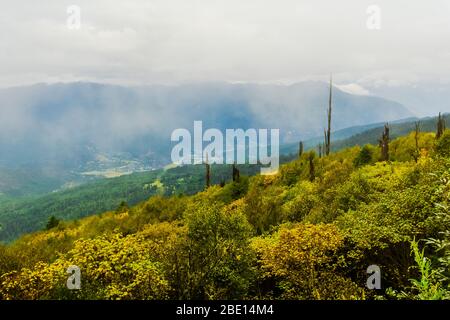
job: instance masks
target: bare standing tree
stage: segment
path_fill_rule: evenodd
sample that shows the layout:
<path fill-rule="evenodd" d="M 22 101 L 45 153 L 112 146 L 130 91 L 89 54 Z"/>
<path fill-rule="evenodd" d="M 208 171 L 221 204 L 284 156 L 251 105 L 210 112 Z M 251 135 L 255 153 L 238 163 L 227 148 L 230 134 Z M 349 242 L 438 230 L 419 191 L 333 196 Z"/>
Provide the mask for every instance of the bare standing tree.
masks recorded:
<path fill-rule="evenodd" d="M 381 150 L 381 161 L 389 161 L 389 143 L 390 139 L 389 134 L 389 127 L 387 123 L 384 126 L 384 128 L 381 139 L 380 138 L 379 143 Z"/>
<path fill-rule="evenodd" d="M 301 141 L 299 142 L 298 157 L 300 158 L 302 156 L 304 147 L 303 144 L 303 142 Z"/>
<path fill-rule="evenodd" d="M 437 128 L 436 139 L 439 139 L 441 137 L 445 130 L 445 120 L 443 116 L 439 112 L 437 123 Z"/>
<path fill-rule="evenodd" d="M 315 172 L 314 161 L 315 155 L 313 151 L 311 151 L 308 156 L 309 164 L 309 178 L 311 182 L 314 181 L 315 177 Z"/>
<path fill-rule="evenodd" d="M 205 176 L 206 184 L 206 188 L 209 188 L 210 186 L 210 165 L 208 161 L 208 155 L 206 152 L 206 159 L 205 164 L 206 172 Z"/>
<path fill-rule="evenodd" d="M 324 152 L 326 156 L 328 156 L 330 152 L 331 148 L 331 132 L 332 104 L 332 75 L 330 75 L 329 99 L 329 103 L 327 111 L 327 121 L 328 127 L 327 125 L 327 130 L 324 130 L 325 141 Z"/>
<path fill-rule="evenodd" d="M 240 173 L 238 169 L 237 168 L 235 163 L 233 163 L 232 170 L 232 178 L 233 182 L 239 182 L 240 177 Z"/>
<path fill-rule="evenodd" d="M 416 163 L 418 160 L 420 152 L 419 143 L 420 125 L 420 121 L 416 121 L 418 122 L 415 122 L 415 135 L 414 133 L 415 141 L 415 151 L 413 156 Z"/>

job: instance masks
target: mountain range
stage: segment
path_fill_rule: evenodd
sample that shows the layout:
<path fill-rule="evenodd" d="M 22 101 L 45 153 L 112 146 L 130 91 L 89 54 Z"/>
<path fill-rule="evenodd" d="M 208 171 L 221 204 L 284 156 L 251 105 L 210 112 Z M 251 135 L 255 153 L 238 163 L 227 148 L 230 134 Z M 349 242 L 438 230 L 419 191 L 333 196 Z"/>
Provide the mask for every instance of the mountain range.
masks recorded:
<path fill-rule="evenodd" d="M 78 83 L 38 84 L 29 86 L 0 89 L 0 195 L 27 195 L 39 190 L 43 193 L 82 183 L 97 177 L 109 177 L 160 168 L 170 163 L 171 133 L 176 128 L 192 129 L 194 120 L 203 120 L 203 128 L 217 128 L 222 131 L 228 128 L 280 128 L 280 143 L 285 144 L 322 135 L 325 124 L 329 90 L 329 84 L 321 82 L 303 82 L 290 85 L 212 83 L 171 86 L 154 85 L 130 87 L 93 83 Z M 399 103 L 378 97 L 350 94 L 333 87 L 333 130 L 412 117 L 413 113 Z"/>
<path fill-rule="evenodd" d="M 328 101 L 328 84 L 320 82 L 304 82 L 291 85 L 269 85 L 214 83 L 172 86 L 125 87 L 92 83 L 42 84 L 0 90 L 0 143 L 2 152 L 0 163 L 15 164 L 47 162 L 53 160 L 70 162 L 70 166 L 92 160 L 100 153 L 129 153 L 133 156 L 156 160 L 166 159 L 170 153 L 163 154 L 170 145 L 170 134 L 174 129 L 183 127 L 191 129 L 194 120 L 203 120 L 204 126 L 217 128 L 221 130 L 228 128 L 280 128 L 282 142 L 290 142 L 321 135 L 323 131 Z M 402 119 L 413 115 L 408 109 L 396 102 L 373 96 L 359 96 L 346 93 L 334 87 L 333 96 L 333 130 L 372 123 Z"/>

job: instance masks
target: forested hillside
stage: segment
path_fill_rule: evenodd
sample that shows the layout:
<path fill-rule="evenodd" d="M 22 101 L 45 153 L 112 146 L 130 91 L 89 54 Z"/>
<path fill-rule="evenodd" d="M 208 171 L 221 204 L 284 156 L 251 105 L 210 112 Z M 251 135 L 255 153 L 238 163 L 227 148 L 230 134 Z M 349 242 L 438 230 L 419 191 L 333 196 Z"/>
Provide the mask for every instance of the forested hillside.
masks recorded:
<path fill-rule="evenodd" d="M 351 147 L 320 157 L 313 151 L 304 152 L 295 160 L 283 165 L 278 173 L 270 176 L 234 174 L 232 183 L 214 185 L 195 195 L 156 195 L 135 206 L 120 205 L 116 210 L 74 221 L 54 221 L 47 226 L 49 230 L 23 236 L 12 244 L 0 247 L 0 299 L 248 299 L 450 299 L 450 129 L 437 136 L 433 133 L 416 130 L 394 140 L 385 135 L 382 144 Z M 79 266 L 82 274 L 82 290 L 68 290 L 66 269 L 71 265 Z M 375 265 L 381 269 L 382 289 L 370 290 L 366 287 L 367 267 Z"/>
<path fill-rule="evenodd" d="M 200 166 L 183 166 L 174 168 L 135 173 L 119 177 L 107 179 L 100 179 L 72 188 L 41 196 L 0 199 L 0 241 L 10 241 L 25 233 L 43 229 L 51 216 L 64 220 L 77 219 L 115 209 L 123 202 L 134 205 L 154 195 L 194 194 L 204 189 L 204 168 Z M 212 178 L 213 185 L 231 181 L 231 166 L 212 165 L 212 170 L 214 174 Z M 247 175 L 253 175 L 259 172 L 259 166 L 241 165 L 240 170 Z"/>
<path fill-rule="evenodd" d="M 385 123 L 378 123 L 374 124 L 347 128 L 333 132 L 332 136 L 333 140 L 332 150 L 338 151 L 344 148 L 367 144 L 377 144 L 383 127 Z M 406 119 L 399 121 L 389 123 L 390 131 L 390 137 L 395 138 L 406 135 L 415 129 L 416 123 L 419 123 L 422 131 L 435 132 L 437 120 L 435 117 L 425 117 L 427 118 L 414 119 Z M 318 144 L 323 142 L 323 136 L 310 139 L 303 141 L 305 149 L 317 149 Z M 281 147 L 281 153 L 288 154 L 293 154 L 297 152 L 298 148 L 298 143 L 288 144 Z M 450 114 L 444 114 L 442 117 L 446 123 L 450 123 Z"/>
<path fill-rule="evenodd" d="M 192 195 L 204 189 L 204 166 L 189 166 L 134 173 L 130 175 L 106 179 L 100 179 L 72 188 L 51 193 L 47 195 L 12 198 L 0 198 L 0 241 L 10 241 L 25 233 L 43 229 L 49 217 L 54 216 L 61 220 L 76 219 L 114 209 L 122 202 L 126 202 L 130 205 L 134 205 L 156 194 L 170 195 L 179 194 Z M 374 124 L 367 126 L 349 128 L 333 132 L 332 136 L 335 140 L 332 145 L 332 150 L 338 151 L 348 147 L 370 143 L 377 144 L 382 130 L 382 124 Z M 220 166 L 212 165 L 212 185 L 230 181 L 232 177 L 231 166 Z M 390 132 L 391 138 L 402 136 L 414 130 L 415 121 L 406 121 L 390 124 Z M 282 156 L 279 162 L 284 163 L 296 157 L 298 152 L 298 143 L 281 147 Z M 420 120 L 421 131 L 436 131 L 436 118 L 425 118 Z M 244 175 L 250 176 L 259 172 L 259 165 L 240 165 L 239 168 Z M 304 141 L 304 150 L 314 149 L 318 153 L 317 144 L 322 141 L 318 138 Z M 36 182 L 21 188 L 21 190 L 37 187 L 43 179 L 36 177 Z M 450 115 L 446 115 L 443 119 L 450 124 Z M 31 181 L 29 176 L 25 181 Z M 9 181 L 3 178 L 5 184 Z M 22 175 L 29 174 L 23 171 Z"/>

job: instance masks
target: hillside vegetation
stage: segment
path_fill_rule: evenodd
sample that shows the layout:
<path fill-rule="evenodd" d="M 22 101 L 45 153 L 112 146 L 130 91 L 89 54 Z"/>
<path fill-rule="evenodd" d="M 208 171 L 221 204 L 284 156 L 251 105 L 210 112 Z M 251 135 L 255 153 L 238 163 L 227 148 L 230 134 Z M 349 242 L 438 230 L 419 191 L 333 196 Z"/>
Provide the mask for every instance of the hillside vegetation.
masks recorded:
<path fill-rule="evenodd" d="M 378 123 L 361 126 L 351 127 L 335 131 L 332 135 L 333 143 L 331 147 L 333 151 L 337 151 L 357 145 L 362 146 L 366 144 L 378 144 L 378 142 L 384 123 Z M 432 132 L 436 131 L 436 117 L 425 117 L 427 118 L 415 119 L 405 119 L 401 121 L 393 122 L 389 123 L 390 129 L 390 136 L 392 139 L 406 135 L 415 129 L 415 125 L 419 120 L 420 124 L 421 130 L 425 132 Z M 323 142 L 323 136 L 314 138 L 303 141 L 305 149 L 317 149 L 318 144 Z M 298 148 L 298 143 L 282 145 L 280 152 L 284 154 L 293 154 L 297 152 Z M 446 123 L 450 123 L 450 114 L 446 114 L 442 116 Z"/>
<path fill-rule="evenodd" d="M 450 131 L 446 130 L 438 140 L 433 133 L 411 133 L 389 142 L 389 161 L 379 161 L 382 155 L 378 146 L 351 147 L 320 158 L 312 151 L 304 153 L 297 159 L 282 166 L 277 174 L 268 176 L 241 177 L 222 186 L 216 185 L 194 195 L 156 195 L 134 206 L 120 205 L 116 210 L 74 221 L 53 221 L 48 230 L 26 235 L 7 246 L 0 246 L 0 299 L 268 299 L 450 299 Z M 72 265 L 80 267 L 82 275 L 81 291 L 66 289 L 67 268 Z M 379 266 L 382 278 L 380 291 L 366 288 L 367 268 L 372 265 Z"/>
<path fill-rule="evenodd" d="M 95 180 L 89 183 L 45 195 L 38 196 L 14 197 L 0 196 L 0 237 L 0 241 L 11 241 L 25 233 L 41 230 L 45 225 L 49 217 L 54 216 L 63 220 L 80 218 L 114 209 L 122 202 L 126 202 L 130 205 L 134 205 L 156 194 L 172 195 L 177 194 L 194 194 L 204 189 L 204 168 L 200 166 L 193 166 L 189 165 L 170 169 L 134 173 L 130 175 L 114 178 Z M 335 140 L 332 145 L 332 150 L 337 151 L 350 147 L 371 143 L 376 145 L 382 129 L 382 124 L 373 124 L 368 126 L 353 127 L 333 132 L 332 136 Z M 13 189 L 15 185 L 14 180 L 25 177 L 20 188 L 16 188 L 18 193 L 27 190 L 41 189 L 42 183 L 47 183 L 47 179 L 37 178 L 30 182 L 30 173 L 26 171 L 12 179 L 1 179 L 9 189 Z M 212 166 L 212 184 L 218 184 L 231 181 L 231 166 Z M 390 124 L 392 138 L 408 134 L 414 127 L 414 121 L 403 122 Z M 281 146 L 281 163 L 289 162 L 296 157 L 298 150 L 298 143 Z M 420 120 L 422 131 L 436 131 L 436 118 L 425 118 Z M 238 166 L 244 175 L 253 175 L 259 172 L 259 166 L 253 165 Z M 324 138 L 316 138 L 304 141 L 305 150 L 317 149 L 317 145 Z M 450 124 L 450 114 L 443 117 Z M 7 176 L 12 177 L 12 173 Z"/>
<path fill-rule="evenodd" d="M 32 196 L 16 198 L 0 198 L 0 241 L 12 241 L 22 234 L 42 230 L 45 226 L 49 217 L 53 216 L 63 220 L 72 220 L 115 209 L 123 202 L 133 205 L 145 200 L 154 195 L 194 194 L 204 189 L 204 169 L 200 166 L 183 166 L 165 170 L 158 170 L 135 173 L 119 177 L 107 179 L 100 179 L 75 187 L 41 196 Z M 212 166 L 213 176 L 212 183 L 217 184 L 231 180 L 231 166 Z M 259 166 L 244 165 L 239 167 L 244 174 L 253 175 L 259 172 Z"/>
<path fill-rule="evenodd" d="M 78 186 L 44 195 L 34 195 L 15 197 L 0 194 L 0 241 L 11 241 L 25 233 L 41 230 L 45 225 L 49 217 L 54 216 L 62 220 L 76 219 L 114 209 L 122 202 L 126 202 L 130 205 L 134 205 L 156 194 L 172 195 L 177 194 L 184 194 L 191 195 L 203 190 L 204 186 L 204 167 L 187 165 L 166 170 L 158 170 L 134 173 L 130 175 L 106 179 L 93 179 L 94 181 Z M 350 147 L 371 143 L 376 144 L 382 130 L 381 123 L 357 127 L 353 127 L 333 132 L 332 136 L 335 140 L 332 145 L 332 150 L 337 151 Z M 1 180 L 8 190 L 16 189 L 16 193 L 23 193 L 27 190 L 42 190 L 42 184 L 51 185 L 49 180 L 29 173 L 29 171 L 15 171 L 6 175 L 7 180 L 0 169 Z M 218 184 L 231 181 L 231 166 L 212 165 L 212 184 Z M 415 122 L 405 120 L 404 122 L 390 124 L 392 138 L 408 134 L 414 128 Z M 297 157 L 298 143 L 281 146 L 280 164 L 288 162 Z M 436 118 L 425 118 L 420 120 L 422 131 L 436 131 Z M 239 165 L 241 172 L 246 175 L 254 175 L 260 171 L 260 167 L 256 165 Z M 317 145 L 324 138 L 314 138 L 303 142 L 305 150 L 317 149 Z M 450 124 L 450 115 L 446 115 L 443 119 Z M 21 180 L 21 186 L 17 188 L 17 180 Z M 57 188 L 57 183 L 53 182 L 53 188 Z"/>

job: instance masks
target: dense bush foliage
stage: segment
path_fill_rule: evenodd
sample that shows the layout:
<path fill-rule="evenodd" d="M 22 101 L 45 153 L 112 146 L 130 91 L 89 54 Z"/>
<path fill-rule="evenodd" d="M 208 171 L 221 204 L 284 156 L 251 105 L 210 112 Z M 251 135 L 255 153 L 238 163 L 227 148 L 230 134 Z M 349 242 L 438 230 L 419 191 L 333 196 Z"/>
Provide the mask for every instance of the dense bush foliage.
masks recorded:
<path fill-rule="evenodd" d="M 7 299 L 333 299 L 445 299 L 450 297 L 450 164 L 448 138 L 450 134 L 447 130 L 438 141 L 431 133 L 420 133 L 418 150 L 414 133 L 390 142 L 391 162 L 379 162 L 379 148 L 375 146 L 353 147 L 320 158 L 306 153 L 299 158 L 282 166 L 277 174 L 265 176 L 242 177 L 239 181 L 214 186 L 194 195 L 156 195 L 135 206 L 121 205 L 112 211 L 78 220 L 53 222 L 48 230 L 26 235 L 8 245 L 0 246 L 0 299 Z M 71 265 L 79 266 L 82 273 L 82 290 L 68 290 L 66 268 Z M 367 267 L 375 264 L 381 269 L 382 287 L 379 291 L 366 288 Z M 311 162 L 314 166 L 314 176 L 310 170 Z"/>

